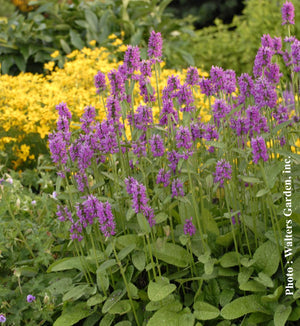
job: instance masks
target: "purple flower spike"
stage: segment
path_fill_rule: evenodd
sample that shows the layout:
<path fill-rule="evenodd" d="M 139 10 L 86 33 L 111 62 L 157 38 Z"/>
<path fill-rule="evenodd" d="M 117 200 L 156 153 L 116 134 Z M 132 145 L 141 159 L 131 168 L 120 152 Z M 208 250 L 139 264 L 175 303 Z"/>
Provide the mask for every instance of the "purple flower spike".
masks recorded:
<path fill-rule="evenodd" d="M 100 71 L 98 71 L 96 75 L 94 77 L 94 84 L 96 88 L 96 92 L 99 94 L 100 94 L 105 91 L 107 87 L 106 85 L 105 74 Z"/>
<path fill-rule="evenodd" d="M 115 233 L 116 224 L 114 220 L 114 217 L 111 210 L 111 206 L 108 201 L 105 203 L 99 203 L 98 219 L 101 231 L 105 237 L 109 237 L 116 234 Z"/>
<path fill-rule="evenodd" d="M 30 303 L 36 300 L 36 297 L 30 294 L 28 295 L 27 296 L 27 302 Z"/>
<path fill-rule="evenodd" d="M 138 47 L 139 46 L 133 46 L 129 45 L 127 48 L 127 49 L 124 56 L 124 63 L 123 65 L 126 72 L 127 76 L 131 76 L 133 75 L 135 71 L 139 70 L 140 66 L 140 51 Z"/>
<path fill-rule="evenodd" d="M 161 33 L 153 31 L 152 31 L 150 35 L 149 41 L 148 44 L 148 54 L 149 58 L 151 58 L 153 63 L 157 62 L 161 62 L 162 54 L 162 50 L 163 42 L 162 38 Z"/>
<path fill-rule="evenodd" d="M 186 219 L 184 226 L 184 234 L 186 235 L 193 236 L 196 232 L 196 228 L 192 222 L 192 216 L 190 219 Z"/>
<path fill-rule="evenodd" d="M 225 180 L 229 180 L 231 179 L 232 169 L 230 163 L 225 160 L 226 159 L 221 159 L 221 160 L 217 162 L 216 168 L 216 172 L 212 174 L 215 176 L 214 181 L 216 183 L 220 182 L 220 187 L 222 187 L 224 186 L 224 182 Z"/>
<path fill-rule="evenodd" d="M 159 157 L 164 155 L 164 145 L 163 140 L 160 135 L 156 134 L 155 133 L 149 141 L 151 148 L 152 153 L 154 157 Z"/>
<path fill-rule="evenodd" d="M 158 173 L 156 182 L 157 184 L 162 183 L 163 183 L 163 186 L 166 187 L 170 184 L 171 171 L 166 171 L 162 168 L 163 169 L 160 169 Z"/>
<path fill-rule="evenodd" d="M 281 10 L 282 14 L 282 25 L 290 24 L 294 25 L 295 23 L 294 18 L 295 16 L 294 7 L 292 3 L 288 1 L 285 2 L 287 3 L 284 3 Z"/>
<path fill-rule="evenodd" d="M 0 323 L 5 323 L 6 321 L 6 317 L 2 314 L 0 314 Z"/>
<path fill-rule="evenodd" d="M 177 197 L 175 196 L 179 196 L 183 197 L 185 195 L 183 187 L 183 183 L 181 182 L 179 178 L 175 179 L 174 179 L 172 183 L 172 198 Z"/>
<path fill-rule="evenodd" d="M 72 119 L 72 115 L 68 108 L 66 103 L 60 103 L 60 104 L 56 106 L 56 110 L 60 111 L 59 112 L 59 116 L 61 117 L 64 117 L 68 119 L 69 120 L 70 120 Z"/>
<path fill-rule="evenodd" d="M 256 165 L 261 157 L 264 161 L 266 161 L 268 160 L 267 148 L 266 147 L 265 141 L 262 137 L 258 137 L 254 139 L 254 138 L 251 139 L 251 143 L 253 156 L 253 161 Z"/>
<path fill-rule="evenodd" d="M 298 40 L 296 40 L 292 43 L 291 48 L 291 55 L 292 63 L 294 66 L 293 71 L 296 72 L 300 72 L 300 41 Z"/>
<path fill-rule="evenodd" d="M 198 85 L 200 80 L 198 71 L 196 67 L 189 67 L 187 71 L 186 82 L 188 85 L 193 86 Z"/>
<path fill-rule="evenodd" d="M 186 127 L 180 126 L 177 130 L 175 137 L 177 149 L 182 147 L 186 149 L 188 149 L 192 147 L 192 136 L 188 127 Z"/>

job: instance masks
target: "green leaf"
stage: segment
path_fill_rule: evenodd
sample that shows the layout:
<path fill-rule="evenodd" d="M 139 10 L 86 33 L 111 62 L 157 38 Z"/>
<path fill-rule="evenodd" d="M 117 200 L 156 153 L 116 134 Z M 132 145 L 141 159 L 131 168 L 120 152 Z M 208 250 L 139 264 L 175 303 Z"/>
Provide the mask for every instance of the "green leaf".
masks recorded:
<path fill-rule="evenodd" d="M 180 246 L 172 243 L 165 243 L 160 239 L 157 240 L 155 244 L 152 244 L 153 253 L 155 257 L 169 264 L 184 268 L 188 266 L 189 260 L 189 255 L 187 251 Z"/>
<path fill-rule="evenodd" d="M 247 282 L 252 274 L 254 270 L 254 268 L 242 267 L 241 270 L 238 275 L 238 280 L 239 284 L 242 284 Z"/>
<path fill-rule="evenodd" d="M 120 260 L 122 260 L 128 256 L 136 247 L 135 243 L 130 245 L 122 249 L 118 254 L 119 261 Z"/>
<path fill-rule="evenodd" d="M 220 313 L 219 309 L 212 305 L 205 302 L 199 301 L 197 301 L 194 305 L 194 316 L 199 320 L 209 320 L 217 318 L 220 314 Z"/>
<path fill-rule="evenodd" d="M 278 300 L 281 295 L 283 291 L 283 287 L 282 285 L 280 286 L 275 290 L 273 294 L 265 295 L 267 296 L 262 296 L 261 300 L 263 301 L 261 302 L 271 302 L 278 301 Z"/>
<path fill-rule="evenodd" d="M 221 292 L 220 297 L 220 304 L 222 307 L 229 303 L 232 299 L 235 293 L 236 292 L 232 289 L 225 289 Z"/>
<path fill-rule="evenodd" d="M 100 271 L 99 268 L 96 272 L 96 280 L 99 291 L 103 291 L 103 292 L 108 290 L 109 286 L 109 279 L 105 271 Z"/>
<path fill-rule="evenodd" d="M 207 209 L 204 208 L 202 211 L 201 215 L 201 219 L 207 230 L 208 231 L 219 236 L 219 228 L 216 222 L 212 216 L 211 212 Z"/>
<path fill-rule="evenodd" d="M 221 316 L 225 319 L 231 320 L 234 319 L 239 318 L 249 313 L 256 312 L 264 312 L 264 308 L 263 307 L 260 303 L 260 295 L 250 295 L 248 296 L 241 297 L 237 299 L 236 299 L 225 306 L 221 311 Z"/>
<path fill-rule="evenodd" d="M 18 67 L 20 71 L 24 72 L 26 68 L 26 64 L 25 60 L 23 56 L 19 56 L 15 55 L 14 57 L 14 61 L 17 66 Z"/>
<path fill-rule="evenodd" d="M 90 306 L 94 306 L 99 304 L 103 302 L 106 298 L 107 297 L 100 295 L 102 294 L 97 293 L 97 294 L 91 297 L 87 300 L 87 305 Z"/>
<path fill-rule="evenodd" d="M 98 32 L 98 19 L 95 13 L 90 10 L 86 9 L 88 10 L 85 10 L 85 17 L 88 23 L 91 30 L 96 33 Z"/>
<path fill-rule="evenodd" d="M 93 313 L 86 304 L 87 303 L 80 303 L 76 305 L 67 306 L 67 308 L 63 310 L 63 312 L 61 316 L 54 322 L 53 326 L 70 326 L 74 325 L 81 320 L 87 317 Z"/>
<path fill-rule="evenodd" d="M 262 189 L 258 191 L 256 195 L 256 197 L 261 197 L 269 193 L 270 191 L 270 189 Z"/>
<path fill-rule="evenodd" d="M 161 212 L 155 216 L 156 225 L 157 224 L 161 223 L 167 220 L 168 219 L 168 215 L 166 213 L 162 212 Z"/>
<path fill-rule="evenodd" d="M 116 244 L 118 248 L 124 248 L 133 244 L 135 244 L 138 248 L 141 243 L 142 245 L 142 238 L 135 234 L 127 234 L 129 235 L 124 235 L 117 238 Z"/>
<path fill-rule="evenodd" d="M 53 272 L 68 270 L 73 269 L 77 269 L 81 271 L 85 270 L 84 269 L 81 262 L 84 258 L 76 257 L 71 257 L 69 258 L 64 258 L 55 262 L 49 266 L 48 270 L 47 271 L 48 273 Z"/>
<path fill-rule="evenodd" d="M 114 320 L 115 316 L 110 314 L 106 314 L 99 324 L 99 326 L 108 326 L 112 325 L 112 324 Z"/>
<path fill-rule="evenodd" d="M 239 254 L 236 252 L 228 252 L 221 257 L 220 261 L 220 265 L 225 268 L 231 267 L 239 265 L 239 262 L 240 254 Z"/>
<path fill-rule="evenodd" d="M 169 282 L 167 281 L 157 281 L 157 283 L 152 281 L 151 280 L 148 286 L 148 296 L 151 301 L 158 301 L 162 300 L 168 296 L 170 294 L 176 290 L 176 285 L 174 284 L 169 284 Z"/>
<path fill-rule="evenodd" d="M 255 277 L 254 280 L 255 280 L 259 283 L 265 286 L 266 287 L 270 287 L 270 288 L 274 287 L 274 284 L 272 280 L 269 276 L 262 272 L 261 271 L 258 275 L 258 277 Z"/>
<path fill-rule="evenodd" d="M 179 315 L 176 313 L 164 309 L 160 309 L 151 317 L 147 324 L 147 326 L 178 326 L 179 324 Z"/>
<path fill-rule="evenodd" d="M 284 163 L 280 162 L 277 162 L 276 164 L 269 166 L 265 167 L 266 178 L 267 180 L 268 186 L 271 190 L 275 184 L 276 180 L 278 180 L 278 176 L 281 172 L 282 173 L 284 167 Z"/>
<path fill-rule="evenodd" d="M 127 321 L 122 321 L 117 323 L 117 324 L 114 325 L 116 326 L 132 326 L 132 323 L 131 322 L 126 320 Z"/>
<path fill-rule="evenodd" d="M 62 48 L 65 53 L 69 54 L 71 52 L 71 48 L 70 47 L 65 40 L 61 39 L 60 38 L 60 43 Z"/>
<path fill-rule="evenodd" d="M 144 270 L 146 262 L 146 259 L 144 251 L 137 251 L 132 254 L 132 261 L 134 266 L 140 271 Z"/>
<path fill-rule="evenodd" d="M 142 232 L 147 233 L 145 234 L 149 234 L 151 231 L 151 229 L 149 223 L 143 214 L 139 213 L 137 215 L 137 220 L 140 228 Z"/>
<path fill-rule="evenodd" d="M 71 43 L 78 49 L 82 49 L 84 46 L 84 44 L 79 34 L 75 31 L 71 29 L 70 31 Z"/>
<path fill-rule="evenodd" d="M 107 269 L 112 267 L 112 266 L 116 265 L 116 260 L 114 259 L 110 259 L 108 260 L 107 260 L 100 265 L 98 269 L 100 273 L 101 272 L 106 271 Z"/>
<path fill-rule="evenodd" d="M 47 289 L 53 296 L 58 296 L 56 295 L 62 294 L 68 291 L 72 286 L 72 279 L 70 278 L 63 278 L 59 280 L 52 283 Z"/>
<path fill-rule="evenodd" d="M 282 304 L 277 306 L 275 311 L 274 318 L 274 325 L 277 326 L 284 326 L 286 323 L 290 314 L 292 311 L 292 307 L 290 306 L 286 306 Z"/>
<path fill-rule="evenodd" d="M 131 310 L 131 305 L 129 300 L 121 300 L 111 307 L 109 311 L 110 314 L 118 314 L 120 315 L 125 314 Z"/>
<path fill-rule="evenodd" d="M 119 302 L 126 292 L 126 289 L 120 290 L 122 289 L 118 289 L 111 293 L 111 294 L 108 298 L 104 304 L 102 308 L 102 313 L 105 314 L 118 302 Z"/>
<path fill-rule="evenodd" d="M 268 242 L 263 243 L 256 251 L 253 256 L 253 260 L 255 261 L 255 267 L 259 268 L 260 270 L 266 274 L 266 275 L 271 276 L 277 271 L 280 260 L 280 254 L 279 256 L 277 245 L 270 241 L 266 241 Z"/>
<path fill-rule="evenodd" d="M 74 301 L 78 299 L 84 295 L 91 295 L 95 290 L 95 288 L 91 287 L 87 284 L 82 284 L 84 285 L 80 285 L 76 286 L 66 293 L 65 294 L 63 297 L 63 301 L 73 300 Z"/>

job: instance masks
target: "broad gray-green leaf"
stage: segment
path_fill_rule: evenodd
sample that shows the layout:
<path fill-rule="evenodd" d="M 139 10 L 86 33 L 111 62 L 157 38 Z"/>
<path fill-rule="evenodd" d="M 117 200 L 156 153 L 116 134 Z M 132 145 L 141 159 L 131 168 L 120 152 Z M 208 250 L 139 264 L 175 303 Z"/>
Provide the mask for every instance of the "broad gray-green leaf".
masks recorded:
<path fill-rule="evenodd" d="M 101 295 L 102 294 L 97 293 L 97 294 L 91 297 L 87 300 L 87 305 L 90 306 L 94 306 L 103 302 L 104 300 L 105 302 L 106 297 Z"/>
<path fill-rule="evenodd" d="M 235 291 L 232 289 L 225 289 L 221 292 L 220 297 L 220 305 L 223 307 L 231 301 L 234 295 Z"/>
<path fill-rule="evenodd" d="M 86 304 L 87 303 L 80 303 L 76 305 L 69 306 L 65 309 L 63 311 L 62 315 L 54 322 L 53 326 L 70 326 L 74 325 L 81 320 L 87 317 L 93 313 L 93 311 L 88 308 Z"/>
<path fill-rule="evenodd" d="M 79 34 L 75 31 L 71 29 L 70 31 L 71 43 L 78 49 L 82 49 L 84 47 L 84 43 L 81 38 Z"/>
<path fill-rule="evenodd" d="M 274 322 L 275 326 L 284 326 L 289 316 L 292 311 L 292 307 L 290 306 L 286 306 L 282 304 L 277 306 L 275 311 L 274 318 Z"/>
<path fill-rule="evenodd" d="M 168 219 L 168 215 L 166 213 L 162 212 L 161 212 L 155 216 L 156 225 L 157 224 L 161 223 L 167 220 Z"/>
<path fill-rule="evenodd" d="M 255 277 L 254 280 L 255 280 L 259 283 L 267 287 L 273 288 L 274 284 L 272 280 L 269 276 L 262 272 L 261 271 L 258 275 L 258 277 Z"/>
<path fill-rule="evenodd" d="M 132 254 L 132 261 L 134 266 L 140 271 L 144 270 L 146 262 L 146 259 L 144 251 L 137 251 Z"/>
<path fill-rule="evenodd" d="M 280 260 L 280 254 L 279 256 L 277 245 L 270 241 L 266 241 L 268 242 L 263 243 L 256 251 L 253 256 L 253 258 L 255 262 L 255 266 L 258 268 L 267 275 L 271 276 L 277 271 Z"/>
<path fill-rule="evenodd" d="M 117 302 L 121 300 L 121 299 L 124 295 L 126 293 L 126 289 L 120 290 L 121 289 L 117 290 L 116 290 L 113 292 L 111 294 L 108 298 L 104 304 L 102 308 L 102 313 L 104 314 L 108 312 Z"/>
<path fill-rule="evenodd" d="M 78 299 L 84 295 L 91 295 L 95 289 L 91 287 L 87 284 L 84 284 L 76 286 L 66 293 L 65 294 L 63 297 L 63 301 L 73 300 L 74 301 Z"/>
<path fill-rule="evenodd" d="M 126 257 L 134 250 L 136 246 L 135 244 L 132 244 L 122 249 L 118 254 L 118 258 L 121 260 L 122 260 Z"/>
<path fill-rule="evenodd" d="M 121 300 L 112 306 L 109 311 L 110 314 L 118 314 L 120 315 L 125 314 L 131 310 L 130 300 Z"/>
<path fill-rule="evenodd" d="M 137 220 L 140 228 L 142 232 L 147 233 L 145 234 L 149 234 L 151 231 L 151 229 L 149 223 L 143 214 L 139 213 L 137 215 Z"/>
<path fill-rule="evenodd" d="M 47 271 L 48 273 L 53 272 L 60 271 L 69 270 L 74 268 L 79 270 L 82 271 L 84 270 L 82 263 L 83 263 L 85 258 L 79 257 L 72 257 L 68 258 L 64 258 L 55 262 L 49 266 L 48 270 Z"/>
<path fill-rule="evenodd" d="M 171 243 L 164 243 L 160 238 L 156 243 L 152 245 L 153 250 L 153 254 L 159 259 L 169 264 L 184 268 L 188 266 L 189 260 L 189 255 L 187 251 L 185 249 L 178 245 Z"/>
<path fill-rule="evenodd" d="M 110 314 L 106 314 L 101 320 L 99 324 L 99 326 L 111 326 L 114 320 L 115 316 Z"/>
<path fill-rule="evenodd" d="M 239 254 L 236 252 L 228 252 L 221 257 L 220 261 L 220 265 L 225 268 L 231 267 L 239 265 L 239 262 L 240 254 Z"/>
<path fill-rule="evenodd" d="M 62 294 L 68 291 L 72 286 L 72 279 L 70 278 L 63 278 L 59 280 L 52 283 L 47 289 L 53 296 L 58 296 L 56 295 Z"/>
<path fill-rule="evenodd" d="M 171 311 L 168 311 L 164 309 L 160 309 L 162 310 L 159 310 L 152 316 L 147 324 L 147 326 L 178 326 L 179 324 L 179 316 L 178 314 Z"/>
<path fill-rule="evenodd" d="M 231 320 L 234 319 L 239 318 L 247 314 L 254 312 L 265 312 L 265 310 L 261 304 L 260 305 L 260 300 L 261 296 L 259 295 L 251 295 L 242 297 L 236 299 L 225 306 L 221 311 L 221 316 L 225 319 Z"/>
<path fill-rule="evenodd" d="M 220 314 L 220 313 L 219 309 L 212 305 L 205 302 L 199 301 L 197 301 L 194 305 L 194 315 L 196 319 L 201 320 L 209 320 L 217 318 Z"/>
<path fill-rule="evenodd" d="M 148 296 L 151 301 L 159 301 L 164 299 L 165 298 L 174 291 L 176 290 L 176 285 L 174 284 L 162 283 L 158 283 L 151 281 L 150 282 L 148 288 Z"/>
<path fill-rule="evenodd" d="M 283 291 L 283 287 L 282 285 L 280 286 L 275 290 L 273 294 L 265 295 L 267 296 L 262 296 L 261 300 L 263 301 L 261 302 L 271 302 L 278 301 L 278 300 L 281 295 Z"/>

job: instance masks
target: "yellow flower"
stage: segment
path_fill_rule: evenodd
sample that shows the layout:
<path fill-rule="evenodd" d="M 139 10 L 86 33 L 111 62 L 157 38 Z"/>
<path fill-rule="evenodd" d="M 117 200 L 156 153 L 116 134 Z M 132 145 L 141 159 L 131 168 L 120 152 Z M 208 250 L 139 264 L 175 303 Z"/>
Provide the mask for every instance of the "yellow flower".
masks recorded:
<path fill-rule="evenodd" d="M 53 58 L 54 58 L 58 57 L 60 53 L 59 52 L 57 49 L 56 51 L 51 54 L 50 56 Z"/>
<path fill-rule="evenodd" d="M 30 153 L 30 147 L 25 144 L 22 144 L 20 148 L 20 150 L 18 150 L 18 157 L 25 162 Z"/>
<path fill-rule="evenodd" d="M 88 43 L 92 46 L 95 46 L 96 44 L 96 40 L 92 40 Z"/>
<path fill-rule="evenodd" d="M 53 69 L 55 65 L 56 64 L 52 61 L 49 62 L 44 64 L 44 69 L 46 70 L 53 71 Z"/>
<path fill-rule="evenodd" d="M 123 44 L 120 46 L 119 47 L 117 51 L 120 52 L 125 52 L 127 50 L 127 46 Z"/>
<path fill-rule="evenodd" d="M 117 38 L 118 37 L 114 34 L 112 34 L 108 36 L 108 39 L 112 40 Z"/>
<path fill-rule="evenodd" d="M 112 44 L 114 46 L 118 46 L 122 44 L 123 43 L 121 39 L 117 38 Z"/>

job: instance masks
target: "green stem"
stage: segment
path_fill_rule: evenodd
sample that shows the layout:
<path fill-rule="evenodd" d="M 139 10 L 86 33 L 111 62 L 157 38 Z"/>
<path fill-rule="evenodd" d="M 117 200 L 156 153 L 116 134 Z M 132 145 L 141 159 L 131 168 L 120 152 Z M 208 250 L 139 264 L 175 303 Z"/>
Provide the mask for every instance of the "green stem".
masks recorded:
<path fill-rule="evenodd" d="M 121 261 L 120 261 L 115 248 L 114 242 L 111 244 L 113 245 L 113 249 L 116 260 L 118 265 L 120 269 L 121 274 L 124 281 L 128 296 L 132 309 L 137 325 L 140 326 L 140 325 L 136 312 L 133 302 L 131 294 L 129 287 L 124 271 Z"/>

